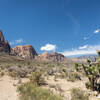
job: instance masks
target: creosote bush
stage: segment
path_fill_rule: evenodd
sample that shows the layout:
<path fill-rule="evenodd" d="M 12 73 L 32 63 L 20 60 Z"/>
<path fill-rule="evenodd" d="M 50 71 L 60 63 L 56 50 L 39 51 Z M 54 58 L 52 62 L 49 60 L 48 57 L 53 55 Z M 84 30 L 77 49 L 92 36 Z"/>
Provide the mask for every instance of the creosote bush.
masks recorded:
<path fill-rule="evenodd" d="M 79 74 L 80 73 L 74 72 L 70 72 L 68 76 L 68 79 L 66 80 L 74 82 L 77 80 L 81 80 L 81 78 Z"/>
<path fill-rule="evenodd" d="M 49 91 L 45 89 L 39 88 L 41 87 L 34 86 L 34 84 L 30 82 L 28 83 L 22 84 L 22 85 L 18 87 L 18 91 L 20 94 L 20 100 L 63 100 L 62 97 L 61 97 L 57 95 L 55 95 Z"/>
<path fill-rule="evenodd" d="M 79 88 L 73 88 L 71 91 L 71 100 L 89 100 L 89 96 L 86 92 Z"/>
<path fill-rule="evenodd" d="M 33 72 L 31 75 L 30 80 L 33 84 L 38 86 L 45 85 L 45 82 L 43 76 L 42 77 L 43 73 L 40 71 L 35 71 L 37 72 Z"/>

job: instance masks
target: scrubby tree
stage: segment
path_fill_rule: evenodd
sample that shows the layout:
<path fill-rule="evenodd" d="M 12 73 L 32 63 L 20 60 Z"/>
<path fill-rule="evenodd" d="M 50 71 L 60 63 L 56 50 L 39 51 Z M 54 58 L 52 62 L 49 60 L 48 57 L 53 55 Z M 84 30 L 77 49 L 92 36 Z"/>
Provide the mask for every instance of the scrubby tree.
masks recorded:
<path fill-rule="evenodd" d="M 92 60 L 87 59 L 87 64 L 80 64 L 82 65 L 78 64 L 75 64 L 75 68 L 78 72 L 79 70 L 80 69 L 82 68 L 84 71 L 89 80 L 90 81 L 86 83 L 86 87 L 92 89 L 94 92 L 94 90 L 100 92 L 100 54 L 99 56 L 100 52 L 100 51 L 98 51 L 98 55 L 99 55 L 97 60 L 94 62 L 90 61 Z"/>

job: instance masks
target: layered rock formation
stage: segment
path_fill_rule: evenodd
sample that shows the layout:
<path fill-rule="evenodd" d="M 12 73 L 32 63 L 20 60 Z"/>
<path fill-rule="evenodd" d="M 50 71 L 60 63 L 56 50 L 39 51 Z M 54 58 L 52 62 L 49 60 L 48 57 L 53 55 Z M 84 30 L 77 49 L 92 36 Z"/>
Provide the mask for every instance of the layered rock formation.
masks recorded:
<path fill-rule="evenodd" d="M 5 52 L 10 53 L 10 46 L 7 40 L 5 40 L 3 34 L 1 30 L 0 31 L 0 52 Z"/>
<path fill-rule="evenodd" d="M 52 53 L 44 52 L 43 54 L 39 55 L 38 54 L 38 59 L 42 60 L 43 61 L 49 61 L 58 62 L 62 62 L 66 60 L 67 58 L 63 55 L 59 53 L 53 52 Z"/>
<path fill-rule="evenodd" d="M 12 49 L 12 53 L 16 55 L 16 56 L 20 56 L 24 58 L 31 59 L 35 58 L 36 55 L 37 57 L 37 53 L 34 48 L 30 45 L 27 45 L 23 46 L 17 46 L 13 48 Z"/>

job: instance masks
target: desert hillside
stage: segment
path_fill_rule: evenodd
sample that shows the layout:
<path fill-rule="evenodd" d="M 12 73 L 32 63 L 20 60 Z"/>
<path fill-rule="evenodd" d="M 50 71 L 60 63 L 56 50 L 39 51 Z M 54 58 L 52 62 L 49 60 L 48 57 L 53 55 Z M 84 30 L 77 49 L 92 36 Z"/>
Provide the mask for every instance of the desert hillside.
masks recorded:
<path fill-rule="evenodd" d="M 82 57 L 76 58 L 68 58 L 61 54 L 56 52 L 50 52 L 52 53 L 47 52 L 41 53 L 43 54 L 38 54 L 32 45 L 18 46 L 11 48 L 8 41 L 7 43 L 4 39 L 4 37 L 2 31 L 0 33 L 0 100 L 99 100 L 100 98 L 100 83 L 99 78 L 100 80 L 99 74 L 100 76 L 99 65 L 99 57 L 97 58 L 96 56 L 95 60 L 97 61 L 90 60 L 92 59 Z M 100 53 L 98 50 L 98 54 Z"/>

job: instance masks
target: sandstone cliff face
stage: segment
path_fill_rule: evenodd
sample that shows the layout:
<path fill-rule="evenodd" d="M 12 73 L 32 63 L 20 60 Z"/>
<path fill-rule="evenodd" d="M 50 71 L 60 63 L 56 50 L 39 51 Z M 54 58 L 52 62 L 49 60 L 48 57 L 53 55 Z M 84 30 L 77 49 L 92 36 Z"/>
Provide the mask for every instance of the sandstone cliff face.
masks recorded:
<path fill-rule="evenodd" d="M 1 30 L 0 33 L 0 52 L 5 52 L 10 53 L 10 46 L 7 40 L 5 40 L 3 34 Z"/>
<path fill-rule="evenodd" d="M 34 57 L 38 55 L 37 54 L 34 48 L 30 45 L 27 45 L 23 46 L 17 46 L 13 48 L 12 49 L 12 53 L 16 55 L 16 56 L 20 56 L 24 58 L 31 59 L 36 58 Z"/>
<path fill-rule="evenodd" d="M 62 62 L 66 60 L 67 58 L 63 55 L 59 53 L 57 53 L 55 52 L 51 53 L 46 52 L 40 55 L 38 55 L 38 59 L 42 60 L 43 61 L 49 61 L 58 62 Z"/>

